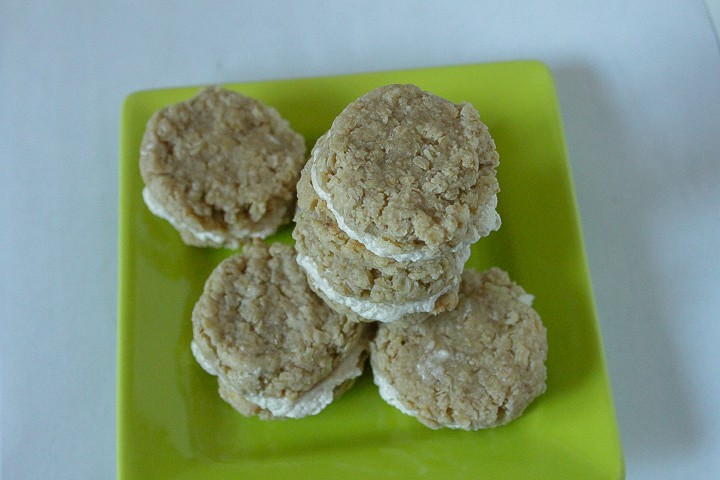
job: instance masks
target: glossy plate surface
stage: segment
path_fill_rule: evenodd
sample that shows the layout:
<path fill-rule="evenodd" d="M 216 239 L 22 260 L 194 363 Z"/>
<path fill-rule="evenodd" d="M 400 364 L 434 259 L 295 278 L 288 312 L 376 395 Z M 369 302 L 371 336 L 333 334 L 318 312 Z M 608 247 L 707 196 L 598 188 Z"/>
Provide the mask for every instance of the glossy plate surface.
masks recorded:
<path fill-rule="evenodd" d="M 489 478 L 606 479 L 623 477 L 623 463 L 607 374 L 595 311 L 556 95 L 549 70 L 538 62 L 511 62 L 327 77 L 225 85 L 272 105 L 306 138 L 309 149 L 348 103 L 377 86 L 392 83 L 411 83 L 456 102 L 473 102 L 496 142 L 501 161 L 499 169 L 501 229 L 474 245 L 468 268 L 501 267 L 536 297 L 535 306 L 547 328 L 549 345 L 547 392 L 536 400 L 521 418 L 504 427 L 479 432 L 433 431 L 381 401 L 368 370 L 352 390 L 319 414 L 307 419 L 267 422 L 240 416 L 218 397 L 216 380 L 196 365 L 190 350 L 192 309 L 211 270 L 231 251 L 189 248 L 167 222 L 152 215 L 143 204 L 138 163 L 139 144 L 147 121 L 155 109 L 190 98 L 199 89 L 189 88 L 144 91 L 130 95 L 123 106 L 120 137 L 118 415 L 118 474 L 121 479 L 369 478 L 373 480 L 403 478 Z M 288 226 L 270 241 L 292 242 Z"/>

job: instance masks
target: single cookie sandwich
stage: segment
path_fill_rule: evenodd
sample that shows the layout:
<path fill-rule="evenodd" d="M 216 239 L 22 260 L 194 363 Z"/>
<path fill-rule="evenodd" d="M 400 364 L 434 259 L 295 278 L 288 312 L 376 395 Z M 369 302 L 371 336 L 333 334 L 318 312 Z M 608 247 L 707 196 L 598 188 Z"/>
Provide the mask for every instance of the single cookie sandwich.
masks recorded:
<path fill-rule="evenodd" d="M 412 318 L 416 320 L 454 308 L 457 303 L 457 293 L 463 268 L 470 254 L 470 246 L 458 252 L 420 261 L 398 261 L 371 253 L 360 243 L 350 238 L 338 227 L 333 216 L 311 186 L 308 165 L 303 170 L 298 187 L 298 203 L 295 218 L 296 226 L 293 232 L 298 254 L 297 259 L 307 274 L 310 287 L 337 311 L 348 314 L 354 313 L 364 320 L 387 322 Z"/>
<path fill-rule="evenodd" d="M 371 363 L 375 380 L 382 399 L 431 428 L 448 428 L 474 430 L 505 424 L 520 416 L 533 399 L 545 391 L 547 346 L 546 331 L 539 316 L 531 307 L 533 297 L 512 281 L 506 273 L 494 267 L 483 273 L 467 270 L 463 275 L 457 309 L 411 325 L 406 323 L 381 324 L 371 346 Z"/>
<path fill-rule="evenodd" d="M 147 125 L 140 151 L 140 171 L 145 184 L 143 198 L 151 212 L 169 221 L 179 232 L 184 242 L 190 245 L 234 248 L 251 238 L 264 238 L 274 233 L 279 226 L 290 220 L 295 199 L 295 186 L 305 159 L 305 139 L 292 129 L 276 110 L 246 96 L 217 87 L 204 89 L 187 101 L 161 109 L 152 116 Z"/>
<path fill-rule="evenodd" d="M 361 243 L 373 254 L 399 261 L 418 261 L 461 250 L 500 227 L 500 218 L 496 211 L 498 186 L 495 170 L 500 162 L 494 142 L 475 108 L 468 103 L 456 104 L 412 85 L 389 85 L 371 91 L 346 107 L 334 121 L 328 132 L 318 140 L 312 152 L 310 173 L 312 186 L 334 216 L 337 224 L 349 237 Z"/>
<path fill-rule="evenodd" d="M 211 274 L 192 313 L 193 331 L 192 352 L 200 365 L 209 373 L 218 377 L 219 394 L 238 411 L 247 416 L 256 415 L 264 419 L 285 418 L 299 418 L 318 413 L 346 390 L 362 372 L 373 326 L 355 321 L 331 310 L 308 287 L 305 275 L 296 262 L 294 248 L 276 242 L 269 247 L 258 240 L 251 245 L 245 246 L 243 252 L 224 260 Z"/>

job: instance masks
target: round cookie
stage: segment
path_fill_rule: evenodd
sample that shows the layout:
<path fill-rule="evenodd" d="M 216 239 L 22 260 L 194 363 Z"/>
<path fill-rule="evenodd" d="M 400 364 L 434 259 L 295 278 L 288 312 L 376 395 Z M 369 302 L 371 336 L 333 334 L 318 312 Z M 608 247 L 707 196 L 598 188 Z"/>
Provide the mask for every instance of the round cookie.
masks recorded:
<path fill-rule="evenodd" d="M 500 227 L 500 218 L 496 211 L 498 186 L 495 172 L 499 159 L 494 142 L 474 107 L 468 103 L 456 104 L 411 85 L 388 85 L 369 92 L 346 107 L 334 121 L 329 131 L 319 139 L 312 151 L 311 179 L 318 196 L 326 201 L 340 228 L 376 255 L 390 257 L 400 261 L 427 259 L 471 244 Z"/>
<path fill-rule="evenodd" d="M 455 310 L 415 324 L 381 324 L 371 346 L 371 363 L 375 381 L 384 400 L 428 426 L 435 429 L 443 427 L 470 430 L 493 427 L 507 423 L 521 415 L 532 400 L 545 391 L 547 346 L 546 331 L 539 316 L 531 307 L 532 297 L 516 284 L 501 269 L 494 268 L 482 273 L 471 270 L 465 271 L 460 289 L 460 301 Z"/>
<path fill-rule="evenodd" d="M 190 100 L 158 110 L 149 120 L 142 140 L 139 164 L 144 184 L 143 197 L 149 209 L 155 214 L 167 220 L 179 231 L 184 242 L 196 246 L 237 248 L 241 243 L 251 238 L 263 238 L 274 233 L 279 226 L 290 220 L 295 199 L 295 186 L 305 159 L 305 141 L 276 110 L 244 95 L 217 87 L 203 89 Z"/>
<path fill-rule="evenodd" d="M 455 307 L 461 273 L 470 253 L 470 248 L 431 259 L 414 262 L 399 262 L 386 257 L 380 257 L 370 252 L 360 243 L 351 239 L 338 227 L 323 201 L 318 198 L 309 181 L 309 170 L 306 165 L 297 187 L 298 199 L 293 236 L 298 254 L 298 262 L 308 274 L 310 285 L 333 305 L 343 305 L 367 320 L 394 321 L 412 314 L 436 314 Z"/>
<path fill-rule="evenodd" d="M 257 415 L 263 418 L 299 418 L 318 413 L 347 388 L 362 371 L 372 327 L 367 324 L 359 323 L 333 311 L 309 289 L 304 272 L 296 265 L 294 248 L 276 242 L 269 247 L 257 240 L 254 244 L 245 246 L 243 252 L 226 259 L 212 272 L 192 313 L 193 331 L 192 351 L 200 365 L 209 373 L 218 377 L 220 395 L 243 415 Z"/>

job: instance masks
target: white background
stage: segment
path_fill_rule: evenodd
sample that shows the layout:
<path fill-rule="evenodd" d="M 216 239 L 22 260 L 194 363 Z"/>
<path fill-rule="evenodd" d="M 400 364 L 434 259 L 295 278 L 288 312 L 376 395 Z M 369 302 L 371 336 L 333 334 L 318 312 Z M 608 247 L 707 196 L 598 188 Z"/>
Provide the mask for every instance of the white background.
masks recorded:
<path fill-rule="evenodd" d="M 701 1 L 330 2 L 144 2 L 36 2 L 7 0 L 0 2 L 0 465 L 3 479 L 48 478 L 102 479 L 115 477 L 115 447 L 118 131 L 121 102 L 131 91 L 152 88 L 531 58 L 547 62 L 556 79 L 629 478 L 720 478 L 720 52 L 706 5 Z"/>

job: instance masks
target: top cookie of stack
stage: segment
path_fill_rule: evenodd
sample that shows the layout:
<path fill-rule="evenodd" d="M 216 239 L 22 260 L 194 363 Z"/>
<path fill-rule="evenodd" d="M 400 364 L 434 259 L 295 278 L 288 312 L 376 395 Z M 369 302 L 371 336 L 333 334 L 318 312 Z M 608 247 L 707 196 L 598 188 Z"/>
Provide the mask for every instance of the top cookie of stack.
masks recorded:
<path fill-rule="evenodd" d="M 500 227 L 500 218 L 496 211 L 498 186 L 494 170 L 499 162 L 494 143 L 476 110 L 468 103 L 456 104 L 411 85 L 389 85 L 371 91 L 346 107 L 316 144 L 298 187 L 298 206 L 294 236 L 297 242 L 298 262 L 306 269 L 311 285 L 330 305 L 341 311 L 352 311 L 367 320 L 392 321 L 402 318 L 421 318 L 455 308 L 460 277 L 471 244 Z M 313 188 L 301 188 L 304 180 Z"/>

